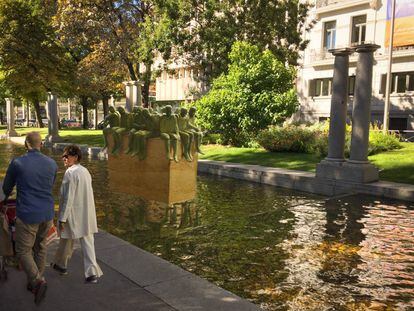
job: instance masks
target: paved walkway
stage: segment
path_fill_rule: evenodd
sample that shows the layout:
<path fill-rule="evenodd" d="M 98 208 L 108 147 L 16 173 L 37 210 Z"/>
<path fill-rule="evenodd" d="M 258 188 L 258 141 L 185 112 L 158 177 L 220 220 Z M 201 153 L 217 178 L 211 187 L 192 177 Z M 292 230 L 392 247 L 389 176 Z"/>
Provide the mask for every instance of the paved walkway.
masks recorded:
<path fill-rule="evenodd" d="M 77 246 L 69 266 L 69 275 L 61 276 L 48 266 L 44 274 L 49 284 L 47 296 L 40 306 L 35 306 L 33 294 L 27 291 L 25 287 L 26 281 L 24 272 L 9 268 L 9 280 L 0 282 L 0 310 L 9 311 L 28 311 L 32 310 L 59 311 L 84 311 L 106 310 L 110 311 L 165 310 L 210 310 L 219 311 L 235 310 L 239 311 L 250 310 L 260 310 L 257 306 L 198 277 L 170 263 L 159 258 L 105 232 L 100 232 L 96 237 L 95 241 L 98 260 L 104 273 L 98 285 L 84 284 L 83 268 L 81 252 Z M 48 258 L 49 263 L 56 248 L 57 242 L 49 247 Z"/>

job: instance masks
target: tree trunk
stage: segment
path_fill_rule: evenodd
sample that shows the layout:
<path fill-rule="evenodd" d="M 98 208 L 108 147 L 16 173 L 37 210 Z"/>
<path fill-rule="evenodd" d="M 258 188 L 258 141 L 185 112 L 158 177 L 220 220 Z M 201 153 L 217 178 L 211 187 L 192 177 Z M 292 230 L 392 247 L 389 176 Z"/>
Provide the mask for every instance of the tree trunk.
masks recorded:
<path fill-rule="evenodd" d="M 108 96 L 103 96 L 102 98 L 103 108 L 104 120 L 106 117 L 109 113 L 109 98 Z"/>
<path fill-rule="evenodd" d="M 43 124 L 41 115 L 40 110 L 40 103 L 38 99 L 35 99 L 33 102 L 37 123 L 39 127 L 40 128 L 44 128 L 44 124 Z"/>
<path fill-rule="evenodd" d="M 150 106 L 149 99 L 149 91 L 151 80 L 151 64 L 146 64 L 145 66 L 146 70 L 143 76 L 144 80 L 144 86 L 143 84 L 142 95 L 143 105 L 146 109 L 147 108 Z"/>
<path fill-rule="evenodd" d="M 98 111 L 99 111 L 98 107 L 99 107 L 97 102 L 95 106 L 94 121 L 94 129 L 97 130 L 98 128 Z"/>
<path fill-rule="evenodd" d="M 3 113 L 1 109 L 0 112 L 0 124 L 3 125 L 4 125 L 3 117 Z"/>
<path fill-rule="evenodd" d="M 126 60 L 126 64 L 129 72 L 130 77 L 132 81 L 136 81 L 137 79 L 137 75 L 134 70 L 133 64 L 128 60 L 127 62 Z"/>
<path fill-rule="evenodd" d="M 83 96 L 81 96 L 81 102 L 83 118 L 83 122 L 82 126 L 84 129 L 88 129 L 89 128 L 88 111 L 88 106 L 87 97 Z"/>

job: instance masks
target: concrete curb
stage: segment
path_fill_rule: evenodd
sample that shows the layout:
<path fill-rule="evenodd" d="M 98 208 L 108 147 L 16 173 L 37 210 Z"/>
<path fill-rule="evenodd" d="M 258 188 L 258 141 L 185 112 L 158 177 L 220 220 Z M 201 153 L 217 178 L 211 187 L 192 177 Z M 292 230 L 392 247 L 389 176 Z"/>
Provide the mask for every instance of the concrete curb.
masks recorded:
<path fill-rule="evenodd" d="M 198 160 L 198 172 L 240 179 L 270 185 L 323 195 L 329 196 L 333 196 L 345 194 L 358 193 L 377 196 L 408 201 L 414 201 L 414 185 L 382 181 L 364 184 L 338 180 L 317 178 L 314 173 L 308 172 L 296 171 L 278 168 L 265 167 L 257 165 L 249 165 L 225 162 L 205 160 Z"/>

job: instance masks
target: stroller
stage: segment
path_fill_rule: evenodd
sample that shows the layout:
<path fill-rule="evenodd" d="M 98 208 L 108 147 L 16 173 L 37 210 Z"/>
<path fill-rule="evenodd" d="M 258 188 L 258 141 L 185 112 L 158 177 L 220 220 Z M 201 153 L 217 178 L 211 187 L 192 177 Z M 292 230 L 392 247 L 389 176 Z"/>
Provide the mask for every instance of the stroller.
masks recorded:
<path fill-rule="evenodd" d="M 4 211 L 0 213 L 0 280 L 7 280 L 8 275 L 7 274 L 6 265 L 7 259 L 15 257 L 15 232 L 16 210 L 16 200 L 8 200 L 6 201 L 0 202 L 0 210 Z"/>

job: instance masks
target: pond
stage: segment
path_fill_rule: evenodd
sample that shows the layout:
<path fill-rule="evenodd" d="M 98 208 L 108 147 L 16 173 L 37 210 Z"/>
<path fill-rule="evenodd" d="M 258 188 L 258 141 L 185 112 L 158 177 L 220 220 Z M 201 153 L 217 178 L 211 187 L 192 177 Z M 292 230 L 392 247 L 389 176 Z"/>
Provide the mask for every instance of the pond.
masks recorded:
<path fill-rule="evenodd" d="M 206 279 L 228 290 L 257 304 L 265 310 L 414 310 L 414 204 L 358 195 L 330 199 L 274 187 L 207 175 L 198 175 L 196 198 L 190 202 L 168 206 L 164 205 L 152 205 L 138 197 L 114 192 L 109 188 L 107 162 L 85 159 L 84 164 L 92 172 L 99 226 L 103 229 Z M 25 152 L 22 147 L 2 142 L 0 146 L 0 179 L 4 176 L 10 156 Z M 56 196 L 64 170 L 59 155 L 46 152 L 57 160 L 60 169 L 55 191 Z"/>

